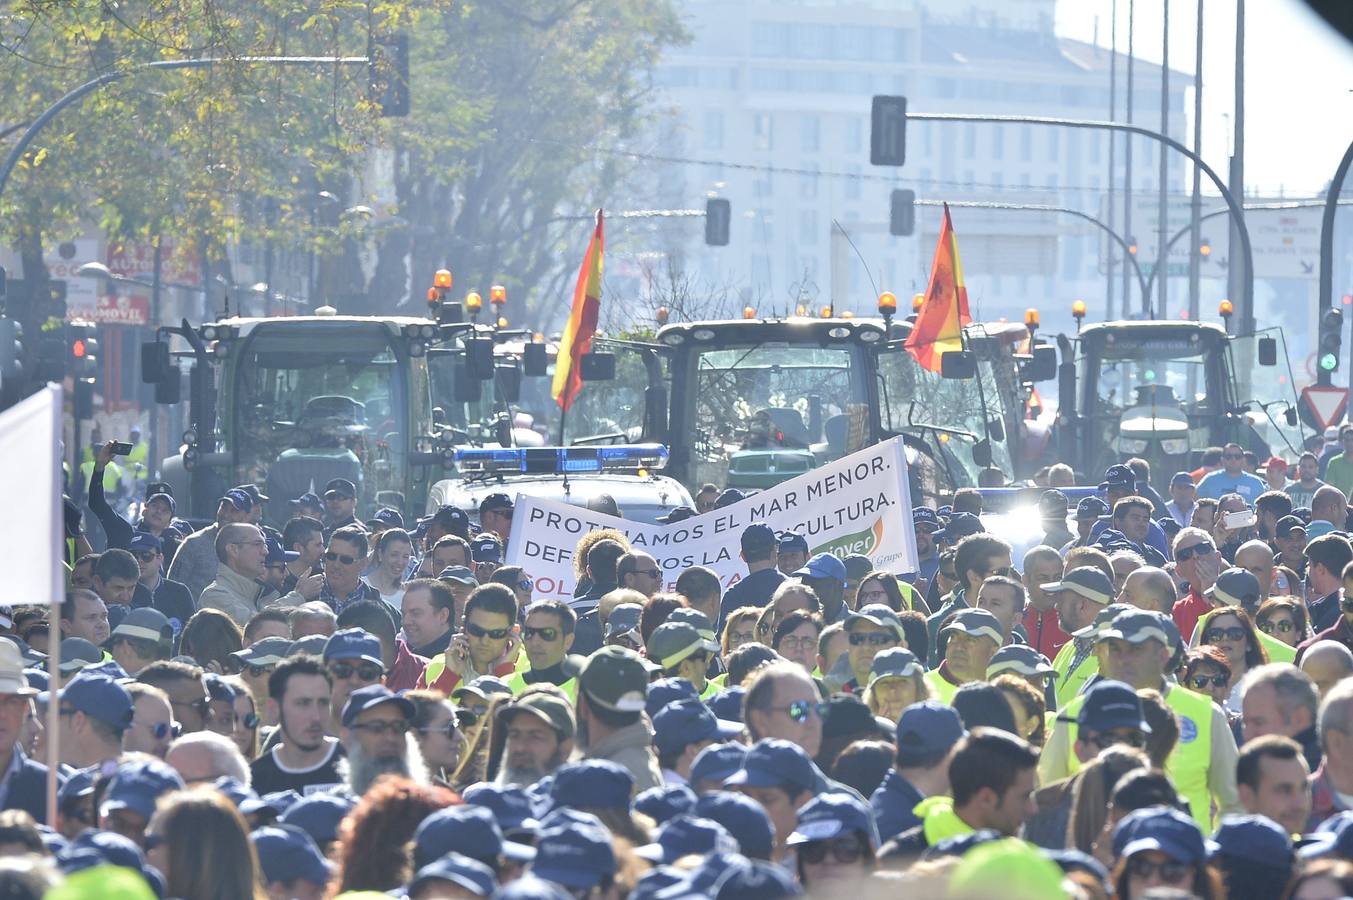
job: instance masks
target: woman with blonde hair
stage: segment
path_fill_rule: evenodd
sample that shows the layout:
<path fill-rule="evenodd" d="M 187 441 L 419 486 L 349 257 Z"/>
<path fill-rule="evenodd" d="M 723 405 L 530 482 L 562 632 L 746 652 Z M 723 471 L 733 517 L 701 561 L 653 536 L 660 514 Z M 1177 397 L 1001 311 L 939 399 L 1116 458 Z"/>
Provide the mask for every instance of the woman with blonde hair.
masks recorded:
<path fill-rule="evenodd" d="M 147 828 L 146 840 L 147 860 L 165 876 L 165 896 L 191 900 L 266 900 L 259 863 L 244 819 L 231 802 L 215 789 L 205 785 L 174 792 L 162 798 Z"/>

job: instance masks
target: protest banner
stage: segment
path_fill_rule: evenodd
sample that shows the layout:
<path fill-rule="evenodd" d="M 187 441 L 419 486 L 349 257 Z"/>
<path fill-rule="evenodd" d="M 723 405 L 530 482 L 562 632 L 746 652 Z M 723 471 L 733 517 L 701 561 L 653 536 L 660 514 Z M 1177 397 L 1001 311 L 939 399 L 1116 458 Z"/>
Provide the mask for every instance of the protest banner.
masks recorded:
<path fill-rule="evenodd" d="M 900 438 L 893 438 L 842 458 L 725 507 L 670 525 L 641 523 L 601 514 L 573 505 L 517 494 L 506 564 L 521 566 L 534 580 L 534 599 L 570 599 L 575 583 L 573 553 L 579 539 L 591 531 L 610 527 L 625 534 L 635 549 L 651 553 L 663 571 L 664 590 L 670 590 L 681 570 L 697 564 L 718 573 L 725 590 L 746 575 L 746 567 L 739 557 L 741 532 L 750 524 L 764 521 L 777 531 L 796 531 L 806 537 L 811 553 L 829 552 L 842 557 L 856 553 L 869 557 L 877 569 L 901 573 L 916 571 L 917 555 L 911 521 L 911 502 L 904 445 Z"/>

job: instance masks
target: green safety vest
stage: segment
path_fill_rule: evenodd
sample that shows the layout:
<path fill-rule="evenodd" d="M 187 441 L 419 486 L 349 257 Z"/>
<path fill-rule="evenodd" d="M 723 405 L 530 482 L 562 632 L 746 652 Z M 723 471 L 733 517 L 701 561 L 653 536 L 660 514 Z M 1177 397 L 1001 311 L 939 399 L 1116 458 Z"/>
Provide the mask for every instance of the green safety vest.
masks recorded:
<path fill-rule="evenodd" d="M 1071 664 L 1075 654 L 1074 638 L 1061 647 L 1052 664 L 1057 676 L 1055 687 L 1055 695 L 1058 708 L 1063 709 L 1078 695 L 1087 680 L 1098 673 L 1098 660 L 1093 651 L 1072 672 Z"/>
<path fill-rule="evenodd" d="M 506 682 L 511 689 L 514 696 L 518 695 L 532 685 L 526 682 L 525 677 L 526 671 L 516 671 Z M 577 693 L 577 678 L 570 678 L 565 682 L 556 686 L 566 693 L 570 700 L 576 703 Z"/>
<path fill-rule="evenodd" d="M 944 794 L 925 798 L 912 811 L 922 822 L 922 827 L 928 846 L 933 846 L 946 839 L 972 833 L 974 829 L 957 816 L 953 807 L 953 798 Z"/>
<path fill-rule="evenodd" d="M 923 677 L 930 686 L 933 699 L 945 705 L 951 705 L 959 686 L 951 683 L 941 675 L 937 668 L 926 672 Z"/>
<path fill-rule="evenodd" d="M 1213 828 L 1211 812 L 1211 794 L 1208 784 L 1211 748 L 1212 701 L 1207 697 L 1174 684 L 1165 695 L 1166 702 L 1179 719 L 1180 737 L 1166 762 L 1165 768 L 1180 795 L 1188 802 L 1192 815 L 1205 833 L 1210 834 Z M 1067 720 L 1069 746 L 1073 746 L 1077 736 L 1076 716 L 1085 698 L 1081 695 L 1073 699 L 1062 714 Z M 1073 752 L 1068 754 L 1068 767 L 1073 773 L 1080 768 L 1080 763 Z"/>
<path fill-rule="evenodd" d="M 706 700 L 718 693 L 723 689 L 722 685 L 718 684 L 712 679 L 707 679 L 706 686 L 700 694 L 700 699 Z"/>

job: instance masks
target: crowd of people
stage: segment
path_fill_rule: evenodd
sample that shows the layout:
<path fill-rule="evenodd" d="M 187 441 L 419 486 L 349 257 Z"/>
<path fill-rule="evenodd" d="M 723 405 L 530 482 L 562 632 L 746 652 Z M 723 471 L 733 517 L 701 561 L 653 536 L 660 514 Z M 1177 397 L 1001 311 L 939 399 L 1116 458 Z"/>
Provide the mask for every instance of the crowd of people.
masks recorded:
<path fill-rule="evenodd" d="M 1353 895 L 1353 565 L 1347 492 L 1353 488 L 1353 426 L 1344 426 L 1341 452 L 1257 463 L 1235 444 L 1206 453 L 1201 470 L 1174 474 L 1159 494 L 1143 460 L 1111 466 L 1093 492 L 1048 487 L 1037 496 L 1042 538 L 1022 553 L 984 526 L 982 493 L 960 489 L 949 507 L 912 509 L 917 572 L 877 571 L 867 556 L 814 553 L 803 535 L 755 522 L 733 537 L 745 570 L 731 581 L 700 565 L 672 573 L 615 529 L 592 530 L 577 543 L 574 596 L 537 599 L 531 573 L 504 563 L 514 499 L 492 493 L 471 513 L 448 506 L 407 525 L 399 509 L 359 510 L 356 486 L 340 478 L 294 500 L 294 516 L 275 529 L 262 521 L 267 498 L 252 484 L 225 491 L 212 524 L 196 530 L 179 518 L 168 485 L 151 484 L 138 521 L 123 521 L 100 496 L 110 449 L 95 453 L 88 498 L 109 545 L 90 553 L 75 507 L 67 507 L 69 589 L 59 606 L 12 606 L 0 621 L 0 896 L 8 898 L 504 898 L 1063 897 L 1335 898 Z M 738 497 L 710 484 L 666 520 L 702 515 Z M 55 807 L 49 809 L 47 758 L 60 759 Z M 1054 466 L 1039 481 L 1071 487 Z"/>

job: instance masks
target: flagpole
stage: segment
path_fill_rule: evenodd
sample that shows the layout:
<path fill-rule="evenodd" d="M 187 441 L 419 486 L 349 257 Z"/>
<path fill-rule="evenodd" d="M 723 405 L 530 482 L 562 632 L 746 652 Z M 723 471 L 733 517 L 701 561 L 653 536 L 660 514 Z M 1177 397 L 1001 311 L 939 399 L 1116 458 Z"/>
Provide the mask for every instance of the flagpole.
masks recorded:
<path fill-rule="evenodd" d="M 64 579 L 59 548 L 64 546 L 64 505 L 61 492 L 62 430 L 63 387 L 57 384 L 49 384 L 47 388 L 52 406 L 53 429 L 51 451 L 53 455 L 52 486 L 52 529 L 51 590 L 48 607 L 49 633 L 48 661 L 49 695 L 47 713 L 47 779 L 45 789 L 48 827 L 56 828 L 58 809 L 57 805 L 59 762 L 59 708 L 58 691 L 60 687 L 60 605 L 64 597 Z"/>

